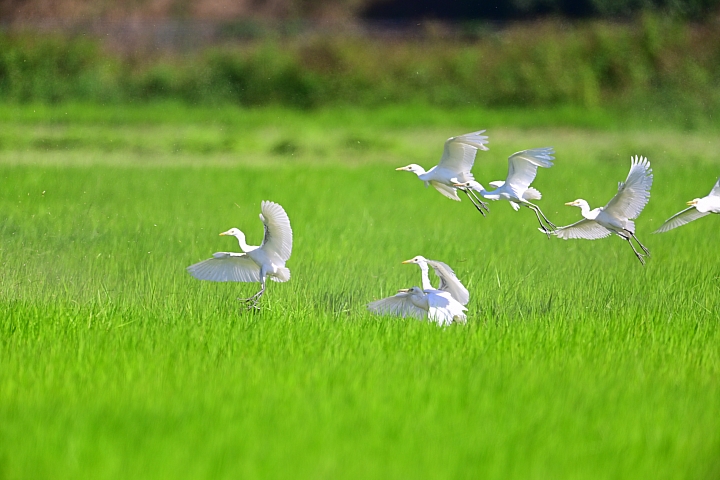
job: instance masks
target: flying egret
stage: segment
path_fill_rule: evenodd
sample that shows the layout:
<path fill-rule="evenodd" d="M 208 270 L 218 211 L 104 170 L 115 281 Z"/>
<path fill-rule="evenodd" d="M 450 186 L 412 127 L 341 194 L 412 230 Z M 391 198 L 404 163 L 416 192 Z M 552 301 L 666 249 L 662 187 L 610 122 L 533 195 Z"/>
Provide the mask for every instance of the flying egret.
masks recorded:
<path fill-rule="evenodd" d="M 625 182 L 619 182 L 618 193 L 603 207 L 599 207 L 591 210 L 587 202 L 581 198 L 564 205 L 581 207 L 583 220 L 570 225 L 558 228 L 552 233 L 561 239 L 587 239 L 591 240 L 603 238 L 613 233 L 628 241 L 640 263 L 645 264 L 644 255 L 650 256 L 650 252 L 638 239 L 635 234 L 635 224 L 632 220 L 638 217 L 649 200 L 653 177 L 649 161 L 644 157 L 631 157 L 631 167 Z M 632 243 L 631 239 L 635 240 L 646 255 L 640 254 Z"/>
<path fill-rule="evenodd" d="M 466 308 L 453 298 L 449 292 L 431 289 L 422 289 L 416 286 L 409 289 L 400 289 L 396 295 L 372 302 L 368 305 L 368 309 L 374 313 L 416 318 L 422 320 L 426 318 L 441 325 L 448 325 L 454 322 L 466 323 L 467 319 L 465 312 Z"/>
<path fill-rule="evenodd" d="M 509 201 L 514 210 L 518 211 L 521 205 L 534 211 L 542 229 L 547 232 L 552 229 L 556 228 L 554 224 L 550 222 L 537 205 L 528 201 L 540 199 L 542 195 L 538 190 L 530 186 L 537 174 L 538 167 L 548 168 L 553 166 L 554 152 L 552 147 L 530 149 L 514 153 L 508 159 L 508 173 L 505 181 L 494 181 L 489 184 L 496 188 L 488 192 L 479 182 L 472 180 L 455 183 L 454 186 L 465 191 L 474 191 L 484 198 L 490 200 L 505 200 Z"/>
<path fill-rule="evenodd" d="M 707 196 L 700 198 L 696 198 L 688 202 L 689 207 L 674 215 L 664 222 L 664 223 L 655 233 L 662 233 L 686 224 L 711 213 L 720 214 L 720 179 L 718 179 L 711 191 Z"/>
<path fill-rule="evenodd" d="M 456 201 L 460 201 L 455 184 L 474 180 L 471 170 L 478 150 L 487 151 L 488 136 L 482 135 L 486 130 L 474 132 L 450 138 L 445 141 L 443 154 L 438 164 L 427 171 L 422 167 L 416 164 L 411 164 L 404 167 L 396 168 L 397 171 L 407 171 L 415 173 L 425 184 L 425 186 L 431 185 L 446 197 Z M 488 211 L 487 204 L 471 192 L 465 190 L 466 195 L 481 214 L 485 216 L 483 209 Z"/>
<path fill-rule="evenodd" d="M 416 256 L 411 259 L 401 262 L 404 264 L 416 264 L 420 267 L 422 275 L 422 286 L 423 290 L 434 290 L 429 278 L 429 270 L 428 265 L 433 268 L 435 273 L 440 279 L 438 290 L 450 293 L 453 298 L 462 305 L 466 305 L 469 301 L 469 292 L 459 280 L 452 269 L 446 264 L 442 262 L 434 260 L 429 260 L 422 256 Z"/>
<path fill-rule="evenodd" d="M 221 236 L 235 236 L 243 253 L 227 252 L 220 252 L 214 253 L 212 258 L 187 267 L 187 271 L 197 279 L 222 282 L 261 282 L 261 288 L 257 293 L 246 299 L 241 299 L 248 304 L 248 308 L 255 307 L 259 298 L 263 295 L 266 287 L 266 278 L 279 282 L 287 282 L 290 278 L 290 270 L 284 266 L 290 257 L 292 249 L 292 231 L 288 217 L 285 211 L 279 204 L 269 201 L 262 201 L 261 206 L 261 212 L 259 216 L 264 225 L 264 237 L 261 246 L 251 246 L 246 243 L 245 233 L 236 228 L 220 233 Z"/>

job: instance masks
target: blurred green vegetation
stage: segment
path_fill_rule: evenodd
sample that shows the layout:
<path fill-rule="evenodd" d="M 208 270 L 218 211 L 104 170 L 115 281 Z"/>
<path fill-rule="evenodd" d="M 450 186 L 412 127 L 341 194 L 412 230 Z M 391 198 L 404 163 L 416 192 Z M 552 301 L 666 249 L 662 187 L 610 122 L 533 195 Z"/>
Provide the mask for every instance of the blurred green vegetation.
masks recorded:
<path fill-rule="evenodd" d="M 720 105 L 720 30 L 713 23 L 693 24 L 649 14 L 628 23 L 590 22 L 570 24 L 553 21 L 519 24 L 497 31 L 481 29 L 466 37 L 393 40 L 311 35 L 288 38 L 263 38 L 186 53 L 123 55 L 106 51 L 98 41 L 82 37 L 44 36 L 36 34 L 0 34 L 0 101 L 7 103 L 41 103 L 90 102 L 120 104 L 170 100 L 190 105 L 287 106 L 299 108 L 358 105 L 419 104 L 445 108 L 472 107 L 492 108 L 573 106 L 588 109 L 638 110 L 646 117 L 654 116 L 692 127 L 717 122 L 712 115 Z"/>

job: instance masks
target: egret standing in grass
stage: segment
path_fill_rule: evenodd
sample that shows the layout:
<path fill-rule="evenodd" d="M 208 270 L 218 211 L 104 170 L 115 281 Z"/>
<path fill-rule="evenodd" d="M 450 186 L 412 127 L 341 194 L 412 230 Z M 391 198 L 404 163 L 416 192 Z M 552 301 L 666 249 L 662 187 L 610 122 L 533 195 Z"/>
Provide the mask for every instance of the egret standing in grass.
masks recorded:
<path fill-rule="evenodd" d="M 426 318 L 441 325 L 448 325 L 454 322 L 466 323 L 467 319 L 465 312 L 466 308 L 451 296 L 449 292 L 431 289 L 422 289 L 416 286 L 409 289 L 400 289 L 396 295 L 372 302 L 368 305 L 368 309 L 374 313 L 416 318 L 422 320 Z"/>
<path fill-rule="evenodd" d="M 557 228 L 553 234 L 562 239 L 587 239 L 592 240 L 606 237 L 614 233 L 629 243 L 641 264 L 645 264 L 644 255 L 650 256 L 650 252 L 637 238 L 635 234 L 635 224 L 633 220 L 637 218 L 649 201 L 653 177 L 649 161 L 644 157 L 631 157 L 631 167 L 626 182 L 619 182 L 618 193 L 603 207 L 599 207 L 591 210 L 586 200 L 580 199 L 564 204 L 570 206 L 576 206 L 581 208 L 583 220 L 567 226 Z M 630 239 L 634 239 L 646 255 L 639 253 Z"/>
<path fill-rule="evenodd" d="M 257 301 L 265 292 L 267 278 L 279 282 L 287 282 L 290 278 L 290 270 L 284 266 L 290 257 L 292 249 L 292 231 L 288 217 L 285 211 L 279 204 L 265 200 L 261 204 L 261 211 L 260 218 L 264 225 L 264 237 L 261 246 L 252 246 L 247 244 L 244 233 L 237 228 L 233 228 L 219 235 L 235 236 L 243 253 L 227 252 L 220 252 L 214 253 L 212 258 L 187 267 L 188 272 L 197 279 L 222 282 L 261 282 L 261 290 L 247 299 L 240 299 L 248 304 L 248 308 L 256 307 Z"/>
<path fill-rule="evenodd" d="M 432 267 L 435 273 L 440 278 L 440 284 L 436 290 L 444 291 L 450 293 L 453 298 L 462 305 L 466 305 L 469 301 L 469 292 L 457 277 L 451 267 L 442 262 L 434 260 L 429 260 L 422 256 L 416 256 L 411 259 L 401 262 L 404 264 L 417 264 L 421 270 L 423 290 L 435 290 L 430 281 L 429 276 L 429 270 L 428 266 Z"/>
<path fill-rule="evenodd" d="M 537 205 L 533 204 L 528 200 L 537 200 L 543 197 L 537 189 L 530 187 L 536 176 L 538 167 L 549 168 L 553 166 L 554 152 L 552 147 L 529 149 L 515 153 L 508 158 L 508 173 L 505 181 L 494 181 L 489 183 L 496 189 L 488 191 L 479 183 L 473 180 L 455 183 L 454 186 L 467 192 L 473 191 L 488 200 L 505 200 L 509 201 L 514 210 L 518 211 L 521 205 L 534 211 L 542 229 L 547 232 L 556 226 L 550 222 Z"/>
<path fill-rule="evenodd" d="M 696 198 L 688 202 L 689 207 L 674 215 L 664 222 L 664 223 L 655 233 L 662 233 L 683 225 L 712 213 L 716 214 L 720 214 L 720 179 L 718 179 L 711 191 L 707 196 L 700 198 Z"/>
<path fill-rule="evenodd" d="M 427 171 L 422 167 L 416 164 L 411 164 L 395 170 L 413 172 L 424 182 L 426 186 L 431 185 L 446 197 L 456 201 L 460 201 L 455 184 L 474 180 L 471 170 L 478 150 L 487 151 L 488 136 L 483 135 L 485 130 L 474 132 L 450 138 L 445 142 L 444 151 L 439 163 Z M 487 205 L 471 192 L 464 190 L 468 197 L 481 214 L 486 215 L 483 210 L 488 211 Z"/>

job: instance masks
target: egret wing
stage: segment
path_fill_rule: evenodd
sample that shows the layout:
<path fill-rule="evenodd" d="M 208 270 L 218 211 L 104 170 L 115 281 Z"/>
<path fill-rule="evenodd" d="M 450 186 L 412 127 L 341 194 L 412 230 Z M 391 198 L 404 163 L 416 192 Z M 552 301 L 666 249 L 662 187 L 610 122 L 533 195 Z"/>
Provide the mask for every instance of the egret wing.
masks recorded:
<path fill-rule="evenodd" d="M 427 263 L 434 269 L 435 273 L 440 279 L 440 284 L 438 290 L 444 291 L 450 293 L 452 297 L 462 305 L 466 305 L 469 301 L 469 292 L 463 284 L 459 281 L 452 268 L 443 262 L 432 260 L 427 260 Z"/>
<path fill-rule="evenodd" d="M 557 228 L 551 233 L 562 239 L 586 239 L 591 240 L 603 238 L 609 236 L 612 232 L 593 220 L 583 219 L 570 225 Z"/>
<path fill-rule="evenodd" d="M 719 178 L 712 189 L 709 195 L 710 196 L 720 197 L 720 178 Z"/>
<path fill-rule="evenodd" d="M 429 309 L 428 310 L 428 319 L 432 320 L 441 325 L 448 325 L 457 320 L 462 322 L 466 322 L 466 316 L 464 312 L 468 310 L 458 302 L 447 292 L 436 291 L 430 290 L 426 290 Z"/>
<path fill-rule="evenodd" d="M 525 191 L 536 177 L 538 167 L 548 168 L 553 166 L 554 154 L 554 149 L 551 147 L 530 149 L 514 153 L 508 159 L 508 173 L 506 181 L 514 190 Z"/>
<path fill-rule="evenodd" d="M 457 189 L 439 182 L 430 180 L 430 183 L 435 189 L 448 198 L 457 201 L 461 201 L 457 193 Z"/>
<path fill-rule="evenodd" d="M 477 150 L 489 150 L 485 145 L 489 142 L 488 137 L 482 134 L 485 130 L 474 132 L 450 138 L 445 142 L 443 154 L 437 168 L 444 168 L 459 173 L 464 172 L 469 173 L 473 166 Z M 474 178 L 470 177 L 468 178 L 459 180 L 463 182 L 472 180 Z"/>
<path fill-rule="evenodd" d="M 700 212 L 693 206 L 691 206 L 674 215 L 664 222 L 662 226 L 653 233 L 663 233 L 710 214 L 710 212 Z"/>
<path fill-rule="evenodd" d="M 196 279 L 220 282 L 260 282 L 260 269 L 258 265 L 244 253 L 224 252 L 218 252 L 213 254 L 213 258 L 205 260 L 187 267 L 187 271 Z"/>
<path fill-rule="evenodd" d="M 639 215 L 648 202 L 650 197 L 650 190 L 653 180 L 652 170 L 649 161 L 644 157 L 634 156 L 631 163 L 631 168 L 625 182 L 620 182 L 618 188 L 618 192 L 604 208 L 604 212 L 617 218 L 634 219 Z"/>
<path fill-rule="evenodd" d="M 261 213 L 260 217 L 264 224 L 265 232 L 263 242 L 260 248 L 267 252 L 276 256 L 283 262 L 287 261 L 291 255 L 293 237 L 289 219 L 285 211 L 279 204 L 269 201 L 263 201 L 261 204 Z"/>
<path fill-rule="evenodd" d="M 396 295 L 375 301 L 368 304 L 366 308 L 375 313 L 385 315 L 390 315 L 402 317 L 410 317 L 422 320 L 426 318 L 426 312 L 412 303 L 410 299 L 410 294 L 403 292 L 396 293 Z"/>

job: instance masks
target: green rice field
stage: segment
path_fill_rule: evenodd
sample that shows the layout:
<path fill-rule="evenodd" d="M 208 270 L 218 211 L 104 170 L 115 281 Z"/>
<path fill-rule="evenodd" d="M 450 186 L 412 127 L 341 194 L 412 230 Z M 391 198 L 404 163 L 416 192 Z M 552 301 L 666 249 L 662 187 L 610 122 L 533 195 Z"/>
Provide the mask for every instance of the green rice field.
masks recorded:
<path fill-rule="evenodd" d="M 617 479 L 720 479 L 720 218 L 713 215 L 659 236 L 651 233 L 689 200 L 707 194 L 720 173 L 720 138 L 714 130 L 687 131 L 591 113 L 518 112 L 387 110 L 320 111 L 175 109 L 163 108 L 0 107 L 0 479 L 248 478 Z M 579 209 L 562 205 L 582 196 L 594 207 L 606 204 L 627 174 L 631 155 L 647 155 L 655 172 L 650 202 L 637 221 L 637 237 L 653 252 L 644 268 L 621 238 L 565 241 L 541 235 L 533 212 L 496 201 L 485 219 L 466 201 L 452 202 L 397 167 L 415 162 L 427 168 L 439 161 L 445 138 L 487 127 L 491 151 L 479 153 L 473 172 L 482 183 L 505 178 L 509 154 L 525 148 L 552 146 L 556 151 L 555 167 L 540 171 L 534 184 L 544 195 L 538 203 L 554 224 L 565 225 L 581 219 Z M 235 226 L 246 232 L 250 244 L 260 244 L 263 228 L 258 216 L 262 199 L 281 203 L 292 221 L 294 240 L 289 283 L 270 282 L 259 312 L 243 311 L 237 299 L 254 293 L 259 285 L 199 282 L 184 269 L 218 251 L 238 251 L 236 240 L 217 234 Z M 467 324 L 442 327 L 418 320 L 372 316 L 365 304 L 421 282 L 419 268 L 400 262 L 418 254 L 450 264 L 471 292 Z"/>

